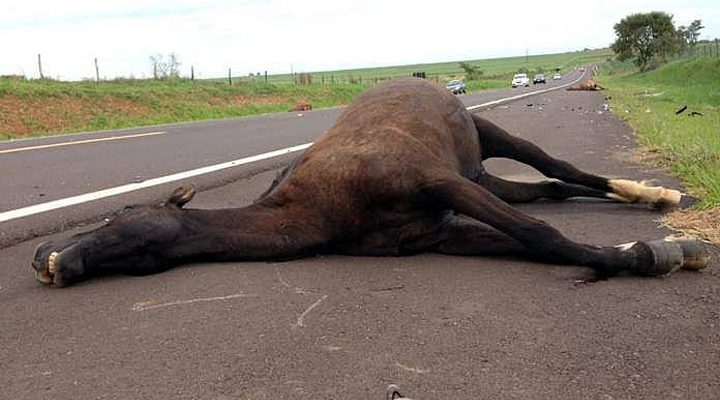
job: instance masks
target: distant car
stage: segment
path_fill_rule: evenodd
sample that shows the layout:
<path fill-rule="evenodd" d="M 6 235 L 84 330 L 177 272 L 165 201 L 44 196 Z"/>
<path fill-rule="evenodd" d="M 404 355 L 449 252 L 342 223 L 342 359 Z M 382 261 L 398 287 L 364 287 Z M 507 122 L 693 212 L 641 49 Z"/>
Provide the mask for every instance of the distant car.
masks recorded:
<path fill-rule="evenodd" d="M 530 81 L 527 75 L 523 73 L 519 74 L 515 74 L 511 82 L 511 86 L 514 88 L 520 86 L 529 86 L 530 82 Z"/>
<path fill-rule="evenodd" d="M 537 74 L 534 76 L 533 83 L 533 84 L 537 84 L 541 83 L 545 84 L 546 83 L 546 79 L 544 74 Z"/>
<path fill-rule="evenodd" d="M 450 91 L 454 94 L 456 95 L 461 94 L 465 94 L 466 92 L 466 85 L 464 81 L 462 80 L 450 80 L 446 85 L 446 89 Z"/>
<path fill-rule="evenodd" d="M 563 77 L 559 74 L 554 74 L 552 78 L 554 80 L 561 80 L 562 78 Z"/>

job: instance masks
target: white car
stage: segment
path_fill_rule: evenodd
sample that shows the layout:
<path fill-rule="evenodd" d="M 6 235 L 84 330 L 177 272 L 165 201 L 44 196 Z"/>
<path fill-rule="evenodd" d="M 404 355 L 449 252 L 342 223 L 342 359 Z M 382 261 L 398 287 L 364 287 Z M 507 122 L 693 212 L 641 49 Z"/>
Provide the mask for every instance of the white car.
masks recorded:
<path fill-rule="evenodd" d="M 527 74 L 522 73 L 520 74 L 515 74 L 511 82 L 511 86 L 514 88 L 520 86 L 526 86 L 526 87 L 530 85 L 530 80 L 527 75 Z"/>
<path fill-rule="evenodd" d="M 558 80 L 562 79 L 562 76 L 560 74 L 557 74 L 553 75 L 552 79 L 554 80 Z"/>

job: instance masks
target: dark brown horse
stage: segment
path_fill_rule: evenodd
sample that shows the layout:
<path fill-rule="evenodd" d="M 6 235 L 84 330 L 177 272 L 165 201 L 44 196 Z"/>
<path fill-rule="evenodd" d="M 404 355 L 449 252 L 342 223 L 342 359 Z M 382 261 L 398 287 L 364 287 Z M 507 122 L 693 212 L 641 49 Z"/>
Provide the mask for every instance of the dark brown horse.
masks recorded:
<path fill-rule="evenodd" d="M 640 275 L 666 274 L 682 267 L 699 268 L 705 265 L 701 244 L 691 241 L 664 241 L 636 242 L 614 247 L 603 247 L 572 242 L 548 224 L 517 211 L 508 202 L 527 202 L 539 198 L 563 199 L 576 196 L 603 198 L 611 201 L 642 202 L 675 207 L 684 199 L 680 192 L 626 180 L 611 180 L 581 171 L 566 162 L 554 159 L 530 142 L 512 136 L 494 124 L 468 112 L 460 101 L 442 88 L 422 79 L 409 78 L 384 84 L 361 95 L 317 142 L 285 169 L 256 202 L 245 208 L 207 210 L 182 208 L 195 195 L 192 187 L 178 188 L 164 205 L 141 207 L 127 211 L 97 230 L 38 246 L 32 264 L 38 281 L 58 288 L 92 275 L 120 272 L 137 274 L 157 272 L 182 263 L 211 260 L 278 260 L 327 253 L 363 255 L 401 255 L 425 252 L 470 255 L 502 254 L 523 255 L 547 262 L 582 265 L 610 275 L 623 271 Z M 555 180 L 538 183 L 511 182 L 486 173 L 481 161 L 493 157 L 511 158 L 530 165 Z"/>
<path fill-rule="evenodd" d="M 306 102 L 298 102 L 288 110 L 291 111 L 297 111 L 295 112 L 303 111 L 307 111 L 312 110 L 312 106 L 310 103 Z"/>
<path fill-rule="evenodd" d="M 595 80 L 590 79 L 571 86 L 565 89 L 571 91 L 575 90 L 580 91 L 597 91 L 605 89 L 594 81 Z"/>

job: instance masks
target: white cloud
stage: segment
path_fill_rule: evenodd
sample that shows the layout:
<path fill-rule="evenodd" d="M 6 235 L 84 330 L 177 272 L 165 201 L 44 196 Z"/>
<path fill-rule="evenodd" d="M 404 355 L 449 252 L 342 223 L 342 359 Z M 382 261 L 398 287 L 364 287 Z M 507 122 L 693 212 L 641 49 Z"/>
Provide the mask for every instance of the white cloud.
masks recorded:
<path fill-rule="evenodd" d="M 10 3 L 0 15 L 0 74 L 19 73 L 37 77 L 36 55 L 42 53 L 44 74 L 68 80 L 94 76 L 93 58 L 98 57 L 102 76 L 146 76 L 150 73 L 148 57 L 153 54 L 175 52 L 181 57 L 183 73 L 187 74 L 191 65 L 204 77 L 224 76 L 230 66 L 237 75 L 266 70 L 272 73 L 289 72 L 291 64 L 296 71 L 309 71 L 520 55 L 527 49 L 533 54 L 606 46 L 613 40 L 612 25 L 629 13 L 659 10 L 674 14 L 676 24 L 686 24 L 696 18 L 702 19 L 706 27 L 703 37 L 720 36 L 712 22 L 720 20 L 720 10 L 709 1 L 638 1 L 606 0 L 600 5 L 563 0 L 553 2 L 521 1 L 484 3 L 476 0 L 450 0 L 434 3 L 411 1 L 330 1 L 326 0 L 210 1 L 175 0 L 171 2 L 144 0 L 126 0 L 122 2 L 28 0 Z"/>

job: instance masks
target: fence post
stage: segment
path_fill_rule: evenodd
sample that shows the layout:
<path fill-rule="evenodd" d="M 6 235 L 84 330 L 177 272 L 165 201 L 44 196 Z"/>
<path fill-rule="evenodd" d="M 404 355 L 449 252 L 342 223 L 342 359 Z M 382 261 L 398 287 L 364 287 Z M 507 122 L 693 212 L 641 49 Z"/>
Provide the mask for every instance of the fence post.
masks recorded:
<path fill-rule="evenodd" d="M 96 82 L 98 82 L 98 84 L 100 80 L 99 77 L 99 70 L 97 58 L 94 58 L 94 61 L 96 73 Z"/>
<path fill-rule="evenodd" d="M 43 75 L 41 59 L 41 54 L 38 54 L 37 58 L 38 60 L 38 64 L 40 79 L 44 79 L 44 75 Z"/>
<path fill-rule="evenodd" d="M 228 77 L 229 85 L 232 85 L 232 79 L 231 72 L 231 68 L 228 68 Z"/>
<path fill-rule="evenodd" d="M 194 80 L 194 66 L 191 66 L 191 78 L 190 76 L 191 80 L 195 81 Z"/>
<path fill-rule="evenodd" d="M 720 57 L 720 46 L 719 44 L 720 40 L 716 38 L 715 41 L 716 57 Z"/>
<path fill-rule="evenodd" d="M 268 77 L 267 70 L 264 71 L 264 77 L 265 83 L 267 86 L 268 82 Z"/>

